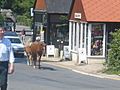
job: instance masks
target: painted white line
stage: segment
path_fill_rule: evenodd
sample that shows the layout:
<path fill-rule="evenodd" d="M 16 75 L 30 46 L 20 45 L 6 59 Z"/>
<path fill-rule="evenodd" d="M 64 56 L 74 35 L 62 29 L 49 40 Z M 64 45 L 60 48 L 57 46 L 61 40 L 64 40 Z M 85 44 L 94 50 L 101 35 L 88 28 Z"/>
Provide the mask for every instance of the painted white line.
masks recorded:
<path fill-rule="evenodd" d="M 114 80 L 120 80 L 119 76 L 118 78 L 106 76 L 101 75 L 103 76 L 99 75 L 93 74 L 80 71 L 70 68 L 72 67 L 63 66 L 65 65 L 54 64 L 50 64 L 52 65 L 64 68 L 74 71 L 74 72 L 82 74 L 91 76 L 100 78 L 104 78 Z M 45 64 L 49 64 L 51 63 L 47 63 Z M 45 62 L 44 61 L 44 63 L 45 63 Z"/>
<path fill-rule="evenodd" d="M 72 71 L 82 74 L 92 76 L 101 78 L 105 78 L 102 76 L 97 75 L 84 72 L 72 69 Z"/>
<path fill-rule="evenodd" d="M 114 80 L 120 80 L 119 76 L 118 78 L 116 78 L 107 76 L 103 76 L 92 74 L 80 71 L 72 69 L 73 72 L 74 70 L 74 72 L 86 75 L 92 76 L 100 78 L 104 78 Z"/>

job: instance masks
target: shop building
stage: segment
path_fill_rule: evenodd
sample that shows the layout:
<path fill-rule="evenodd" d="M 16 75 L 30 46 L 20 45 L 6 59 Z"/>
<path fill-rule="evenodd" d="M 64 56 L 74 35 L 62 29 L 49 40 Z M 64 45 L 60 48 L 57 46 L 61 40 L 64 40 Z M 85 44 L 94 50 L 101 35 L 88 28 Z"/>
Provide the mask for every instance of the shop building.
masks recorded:
<path fill-rule="evenodd" d="M 69 26 L 68 17 L 71 5 L 73 0 L 37 0 L 35 1 L 34 10 L 34 34 L 38 33 L 36 32 L 40 32 L 44 31 L 44 40 L 47 45 L 55 45 L 55 48 L 62 49 L 63 45 L 68 45 L 69 43 Z"/>
<path fill-rule="evenodd" d="M 69 26 L 69 45 L 71 57 L 72 60 L 78 63 L 80 63 L 84 60 L 89 62 L 91 60 L 106 60 L 107 56 L 108 48 L 109 50 L 108 44 L 110 41 L 111 40 L 110 33 L 117 29 L 120 29 L 120 0 L 115 0 L 117 1 L 112 0 L 106 1 L 108 0 L 74 0 L 74 2 L 72 5 L 70 13 Z"/>

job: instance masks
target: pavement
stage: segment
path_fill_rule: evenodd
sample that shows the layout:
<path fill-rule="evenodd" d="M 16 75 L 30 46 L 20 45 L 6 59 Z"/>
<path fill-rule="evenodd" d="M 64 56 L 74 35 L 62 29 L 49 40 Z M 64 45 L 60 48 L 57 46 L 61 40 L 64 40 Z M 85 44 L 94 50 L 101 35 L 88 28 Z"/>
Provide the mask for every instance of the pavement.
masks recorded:
<path fill-rule="evenodd" d="M 120 75 L 110 75 L 102 72 L 105 68 L 106 67 L 102 64 L 105 62 L 101 61 L 98 61 L 92 60 L 86 64 L 85 63 L 81 64 L 78 65 L 76 62 L 68 60 L 64 60 L 60 58 L 48 57 L 42 57 L 42 62 L 45 63 L 60 67 L 72 70 L 72 71 L 83 74 L 92 76 L 96 77 L 109 79 L 116 80 L 120 80 Z"/>

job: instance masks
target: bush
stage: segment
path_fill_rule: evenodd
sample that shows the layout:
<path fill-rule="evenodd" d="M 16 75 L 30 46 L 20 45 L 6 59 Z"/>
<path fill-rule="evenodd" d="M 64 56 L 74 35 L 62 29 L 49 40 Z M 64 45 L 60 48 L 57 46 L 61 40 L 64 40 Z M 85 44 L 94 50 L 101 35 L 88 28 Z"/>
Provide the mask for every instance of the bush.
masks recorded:
<path fill-rule="evenodd" d="M 112 39 L 111 43 L 109 44 L 110 48 L 109 52 L 108 53 L 108 60 L 107 61 L 109 62 L 106 63 L 107 67 L 107 71 L 113 72 L 116 73 L 120 73 L 120 29 L 118 30 L 114 31 L 116 32 L 111 33 Z"/>

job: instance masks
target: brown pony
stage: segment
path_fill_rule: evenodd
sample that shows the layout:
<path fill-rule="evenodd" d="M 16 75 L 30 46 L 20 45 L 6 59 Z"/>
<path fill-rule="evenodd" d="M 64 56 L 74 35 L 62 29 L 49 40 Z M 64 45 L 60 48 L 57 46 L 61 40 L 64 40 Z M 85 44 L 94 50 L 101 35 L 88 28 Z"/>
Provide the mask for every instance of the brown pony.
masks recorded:
<path fill-rule="evenodd" d="M 38 68 L 40 69 L 41 56 L 42 56 L 44 50 L 45 44 L 44 43 L 35 41 L 34 43 L 33 41 L 30 45 L 26 46 L 25 47 L 25 51 L 28 58 L 28 65 L 33 65 L 34 67 L 35 69 L 37 65 L 36 66 L 38 60 Z"/>

